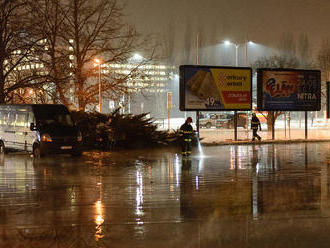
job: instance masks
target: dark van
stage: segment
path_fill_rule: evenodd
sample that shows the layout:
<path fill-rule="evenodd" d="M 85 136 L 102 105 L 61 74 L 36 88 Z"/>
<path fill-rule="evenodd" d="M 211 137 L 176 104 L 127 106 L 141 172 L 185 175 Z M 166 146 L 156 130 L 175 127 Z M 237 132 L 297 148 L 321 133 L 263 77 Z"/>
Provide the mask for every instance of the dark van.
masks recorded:
<path fill-rule="evenodd" d="M 33 153 L 34 157 L 38 158 L 44 155 L 58 153 L 69 153 L 77 156 L 81 154 L 82 135 L 78 128 L 74 123 L 72 119 L 69 111 L 64 105 L 42 104 L 23 104 L 21 105 L 0 105 L 0 152 L 3 153 L 8 149 L 28 151 Z"/>

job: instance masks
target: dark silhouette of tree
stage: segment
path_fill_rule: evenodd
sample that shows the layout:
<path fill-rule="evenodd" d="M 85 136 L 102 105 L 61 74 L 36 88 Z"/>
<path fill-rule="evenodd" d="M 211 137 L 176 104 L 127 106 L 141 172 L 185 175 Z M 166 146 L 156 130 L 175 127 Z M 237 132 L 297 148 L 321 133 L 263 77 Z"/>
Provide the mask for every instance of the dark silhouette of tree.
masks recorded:
<path fill-rule="evenodd" d="M 326 94 L 327 96 L 326 89 L 326 82 L 329 81 L 330 81 L 330 41 L 327 37 L 326 39 L 323 39 L 320 50 L 319 49 L 317 60 L 318 58 L 318 66 L 319 66 L 321 70 L 322 80 L 321 90 L 322 98 L 321 98 L 323 108 L 326 104 Z"/>
<path fill-rule="evenodd" d="M 146 70 L 141 68 L 150 61 L 154 54 L 154 43 L 151 37 L 142 38 L 136 31 L 134 26 L 129 25 L 124 22 L 124 14 L 125 5 L 117 0 L 97 0 L 93 1 L 83 0 L 30 0 L 31 9 L 41 10 L 33 14 L 34 21 L 32 21 L 37 27 L 34 35 L 43 39 L 45 43 L 40 48 L 40 57 L 49 72 L 48 76 L 53 86 L 50 95 L 54 102 L 60 102 L 74 109 L 83 110 L 90 104 L 94 105 L 98 102 L 99 88 L 99 75 L 101 71 L 102 96 L 114 100 L 120 99 L 123 95 L 129 94 L 142 86 L 137 86 L 136 81 L 142 81 Z M 125 68 L 115 68 L 108 65 L 125 64 L 132 62 L 133 66 Z M 143 57 L 133 61 L 131 59 L 135 52 L 143 52 Z M 100 67 L 94 64 L 96 58 L 102 62 Z"/>
<path fill-rule="evenodd" d="M 282 58 L 289 59 L 296 58 L 296 44 L 293 35 L 290 33 L 284 33 L 279 43 L 279 56 Z"/>
<path fill-rule="evenodd" d="M 20 90 L 30 88 L 35 89 L 47 82 L 47 72 L 43 70 L 43 65 L 39 60 L 36 48 L 40 40 L 33 36 L 33 26 L 29 21 L 31 14 L 27 7 L 27 2 L 23 0 L 3 0 L 0 4 L 0 86 L 0 103 L 10 102 L 14 101 L 15 95 L 19 95 Z"/>
<path fill-rule="evenodd" d="M 32 14 L 31 23 L 35 25 L 34 32 L 34 36 L 37 37 L 43 41 L 39 47 L 39 58 L 43 63 L 48 73 L 49 80 L 52 82 L 48 87 L 44 89 L 43 93 L 48 95 L 53 103 L 61 102 L 70 108 L 71 103 L 65 93 L 69 91 L 69 86 L 68 82 L 70 73 L 70 59 L 69 61 L 70 51 L 63 41 L 61 36 L 62 26 L 65 20 L 65 16 L 62 10 L 62 0 L 37 0 L 28 2 Z M 36 9 L 39 11 L 32 11 Z"/>
<path fill-rule="evenodd" d="M 196 45 L 196 37 L 193 37 L 191 28 L 191 24 L 189 20 L 187 20 L 186 25 L 186 27 L 184 31 L 184 37 L 183 44 L 184 42 L 183 55 L 183 62 L 184 64 L 188 64 L 192 63 L 192 55 L 191 57 L 192 51 L 192 45 L 194 41 Z M 195 63 L 196 59 L 194 62 Z"/>
<path fill-rule="evenodd" d="M 135 41 L 137 42 L 138 35 L 134 27 L 126 24 L 123 20 L 123 15 L 124 5 L 120 4 L 118 0 L 97 0 L 93 1 L 87 0 L 73 0 L 62 3 L 62 10 L 65 16 L 64 22 L 61 28 L 61 35 L 65 45 L 72 48 L 72 56 L 73 60 L 71 64 L 72 72 L 72 86 L 74 90 L 74 95 L 77 100 L 77 108 L 84 111 L 88 104 L 97 102 L 99 87 L 97 80 L 87 80 L 98 74 L 97 67 L 93 66 L 94 59 L 98 58 L 102 60 L 103 64 L 116 63 L 126 63 L 136 49 Z M 128 92 L 127 79 L 131 76 L 130 72 L 121 77 L 116 74 L 115 75 L 109 71 L 108 75 L 102 76 L 102 92 L 106 95 L 113 97 L 124 94 Z"/>
<path fill-rule="evenodd" d="M 312 57 L 311 54 L 309 40 L 307 34 L 301 34 L 298 41 L 297 54 L 298 58 L 300 62 L 300 68 L 308 68 L 306 69 L 313 67 L 313 65 L 311 57 Z"/>

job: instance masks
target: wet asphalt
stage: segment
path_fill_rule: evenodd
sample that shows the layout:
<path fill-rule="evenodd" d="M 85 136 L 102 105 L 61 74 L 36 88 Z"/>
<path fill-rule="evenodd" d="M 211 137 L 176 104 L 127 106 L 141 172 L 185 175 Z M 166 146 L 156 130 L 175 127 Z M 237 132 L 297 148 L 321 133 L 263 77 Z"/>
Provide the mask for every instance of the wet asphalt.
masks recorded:
<path fill-rule="evenodd" d="M 111 152 L 86 152 L 79 158 L 62 155 L 48 157 L 37 160 L 24 153 L 11 153 L 0 156 L 0 247 L 256 247 L 330 247 L 330 142 L 314 143 L 282 144 L 259 144 L 203 147 L 203 155 L 196 148 L 190 158 L 182 158 L 177 148 Z"/>

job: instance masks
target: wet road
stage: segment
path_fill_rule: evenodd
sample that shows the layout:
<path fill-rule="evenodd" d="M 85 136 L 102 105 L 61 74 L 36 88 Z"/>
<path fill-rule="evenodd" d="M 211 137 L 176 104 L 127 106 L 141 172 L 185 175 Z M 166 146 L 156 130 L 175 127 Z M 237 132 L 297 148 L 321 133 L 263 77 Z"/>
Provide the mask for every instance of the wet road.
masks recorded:
<path fill-rule="evenodd" d="M 35 161 L 26 154 L 10 154 L 0 157 L 0 247 L 330 247 L 330 143 L 321 143 L 230 146 L 204 147 L 204 157 L 196 154 L 189 159 L 183 159 L 173 150 L 156 150 L 109 153 L 88 152 L 78 159 L 65 156 L 56 156 Z"/>

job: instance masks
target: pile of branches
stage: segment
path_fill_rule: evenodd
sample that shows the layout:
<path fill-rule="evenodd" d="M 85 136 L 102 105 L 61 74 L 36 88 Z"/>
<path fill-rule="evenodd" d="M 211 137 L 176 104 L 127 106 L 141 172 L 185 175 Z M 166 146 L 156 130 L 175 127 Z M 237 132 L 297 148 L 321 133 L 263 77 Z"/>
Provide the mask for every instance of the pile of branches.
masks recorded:
<path fill-rule="evenodd" d="M 147 113 L 137 115 L 127 114 L 121 114 L 118 109 L 110 114 L 103 114 L 95 112 L 89 113 L 81 111 L 76 112 L 72 112 L 73 119 L 82 132 L 84 143 L 86 149 L 98 149 L 109 150 L 123 148 L 129 149 L 134 148 L 134 149 L 139 148 L 161 146 L 175 145 L 178 144 L 179 138 L 178 133 L 169 133 L 165 131 L 159 131 L 151 118 L 147 118 Z"/>

